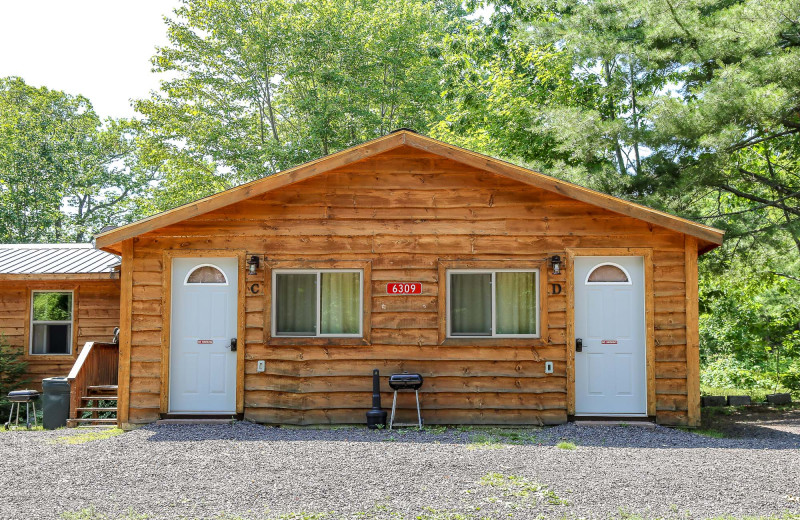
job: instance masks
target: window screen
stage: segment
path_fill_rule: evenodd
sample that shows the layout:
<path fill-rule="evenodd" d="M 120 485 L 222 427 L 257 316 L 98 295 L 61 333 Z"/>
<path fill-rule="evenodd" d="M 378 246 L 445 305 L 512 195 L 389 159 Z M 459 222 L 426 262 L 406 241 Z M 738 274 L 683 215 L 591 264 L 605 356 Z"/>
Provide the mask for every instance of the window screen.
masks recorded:
<path fill-rule="evenodd" d="M 538 271 L 497 270 L 497 271 L 449 272 L 448 299 L 448 332 L 450 336 L 516 336 L 533 337 L 538 335 Z"/>
<path fill-rule="evenodd" d="M 274 333 L 278 336 L 360 336 L 362 332 L 362 272 L 358 270 L 312 270 L 308 271 L 275 272 L 275 286 L 273 291 L 274 319 Z"/>
<path fill-rule="evenodd" d="M 73 294 L 69 292 L 33 292 L 32 297 L 31 344 L 31 354 L 70 354 L 72 346 Z"/>

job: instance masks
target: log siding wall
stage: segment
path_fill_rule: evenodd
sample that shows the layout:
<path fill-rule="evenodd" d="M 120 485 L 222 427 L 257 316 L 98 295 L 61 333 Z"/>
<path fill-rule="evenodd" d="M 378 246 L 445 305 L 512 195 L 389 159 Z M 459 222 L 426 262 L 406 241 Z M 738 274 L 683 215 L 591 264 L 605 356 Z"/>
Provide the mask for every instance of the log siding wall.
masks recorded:
<path fill-rule="evenodd" d="M 48 377 L 66 377 L 85 343 L 92 341 L 100 341 L 107 342 L 112 340 L 114 328 L 119 325 L 120 311 L 119 280 L 108 279 L 97 281 L 82 280 L 78 281 L 0 281 L 0 332 L 8 344 L 23 351 L 28 367 L 26 378 L 32 380 L 25 386 L 41 390 L 41 379 Z M 31 291 L 74 291 L 73 328 L 73 344 L 72 355 L 29 355 L 29 347 Z"/>
<path fill-rule="evenodd" d="M 161 411 L 161 380 L 164 252 L 179 250 L 244 250 L 263 259 L 257 275 L 245 275 L 247 287 L 260 283 L 260 292 L 245 291 L 244 416 L 253 421 L 290 424 L 361 423 L 371 403 L 371 370 L 377 367 L 383 376 L 399 371 L 420 372 L 426 378 L 421 395 L 425 423 L 502 424 L 551 424 L 567 421 L 567 278 L 571 271 L 554 278 L 545 265 L 540 272 L 545 291 L 542 338 L 533 340 L 471 339 L 441 341 L 440 272 L 441 262 L 501 262 L 510 267 L 544 261 L 553 254 L 565 255 L 568 248 L 616 247 L 653 248 L 656 419 L 663 424 L 688 424 L 685 235 L 411 148 L 401 148 L 133 238 L 130 352 L 130 424 L 156 421 Z M 317 267 L 344 262 L 366 262 L 370 266 L 364 281 L 371 295 L 366 326 L 371 327 L 363 341 L 271 338 L 269 319 L 271 264 Z M 424 289 L 420 295 L 387 295 L 386 282 L 421 281 Z M 400 420 L 411 419 L 413 402 L 411 393 L 399 399 Z M 390 406 L 391 393 L 383 379 L 384 407 Z M 554 374 L 544 375 L 544 361 L 554 361 Z M 256 373 L 257 360 L 266 360 L 266 373 Z M 561 283 L 561 294 L 552 294 L 552 283 Z"/>

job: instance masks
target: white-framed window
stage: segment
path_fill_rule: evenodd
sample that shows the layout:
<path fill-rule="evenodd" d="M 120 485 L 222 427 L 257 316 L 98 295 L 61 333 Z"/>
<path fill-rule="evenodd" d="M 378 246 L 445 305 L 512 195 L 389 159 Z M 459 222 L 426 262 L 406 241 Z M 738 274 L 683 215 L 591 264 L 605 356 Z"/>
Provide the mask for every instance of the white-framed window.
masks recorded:
<path fill-rule="evenodd" d="M 272 335 L 278 337 L 363 337 L 363 269 L 273 269 L 272 274 Z"/>
<path fill-rule="evenodd" d="M 447 271 L 446 301 L 447 315 L 447 336 L 459 338 L 469 337 L 536 338 L 540 337 L 539 302 L 539 269 L 452 269 Z"/>
<path fill-rule="evenodd" d="M 73 291 L 31 291 L 31 314 L 30 355 L 71 355 L 72 351 L 73 311 L 74 296 Z"/>

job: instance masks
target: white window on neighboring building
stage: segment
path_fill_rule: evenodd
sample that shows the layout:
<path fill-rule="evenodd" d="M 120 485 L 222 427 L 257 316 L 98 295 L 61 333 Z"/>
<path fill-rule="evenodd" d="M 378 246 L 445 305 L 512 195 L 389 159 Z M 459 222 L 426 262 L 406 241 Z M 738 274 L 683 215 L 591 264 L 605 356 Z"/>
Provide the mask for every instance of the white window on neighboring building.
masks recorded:
<path fill-rule="evenodd" d="M 31 355 L 70 355 L 72 351 L 73 307 L 73 291 L 32 291 L 31 312 L 30 351 Z"/>

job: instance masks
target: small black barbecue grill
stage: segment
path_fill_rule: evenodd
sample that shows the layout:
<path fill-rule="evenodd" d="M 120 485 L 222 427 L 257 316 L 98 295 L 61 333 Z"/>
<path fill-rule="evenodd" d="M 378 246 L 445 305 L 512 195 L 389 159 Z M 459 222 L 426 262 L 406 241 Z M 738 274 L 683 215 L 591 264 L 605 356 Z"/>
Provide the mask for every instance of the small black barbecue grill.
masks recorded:
<path fill-rule="evenodd" d="M 394 374 L 389 377 L 389 385 L 394 391 L 392 410 L 389 425 L 390 431 L 394 424 L 395 413 L 396 409 L 397 393 L 400 390 L 414 390 L 415 392 L 418 420 L 418 427 L 422 430 L 422 423 L 420 406 L 419 401 L 419 389 L 423 383 L 423 377 L 419 374 L 401 373 L 403 374 Z M 411 425 L 402 425 L 406 427 Z"/>
<path fill-rule="evenodd" d="M 14 408 L 16 405 L 16 412 L 15 427 L 19 427 L 19 418 L 20 404 L 26 403 L 26 425 L 27 429 L 37 425 L 35 399 L 39 397 L 40 393 L 35 390 L 18 390 L 9 392 L 7 397 L 8 401 L 12 403 L 8 421 L 4 425 L 6 430 L 10 429 L 12 417 L 14 413 Z M 31 417 L 30 406 L 33 406 L 33 414 Z M 33 422 L 30 421 L 32 417 Z"/>
<path fill-rule="evenodd" d="M 417 390 L 423 385 L 423 377 L 419 374 L 412 374 L 405 373 L 401 374 L 394 374 L 389 377 L 389 385 L 392 389 L 397 390 L 410 389 Z"/>

